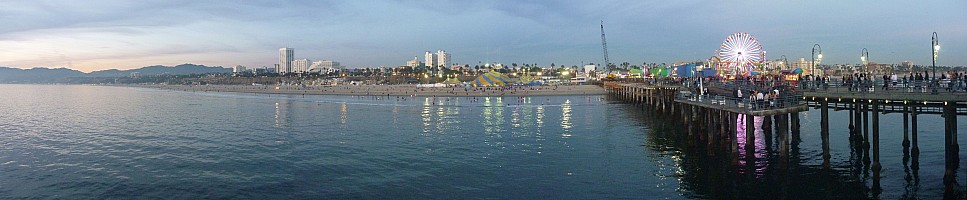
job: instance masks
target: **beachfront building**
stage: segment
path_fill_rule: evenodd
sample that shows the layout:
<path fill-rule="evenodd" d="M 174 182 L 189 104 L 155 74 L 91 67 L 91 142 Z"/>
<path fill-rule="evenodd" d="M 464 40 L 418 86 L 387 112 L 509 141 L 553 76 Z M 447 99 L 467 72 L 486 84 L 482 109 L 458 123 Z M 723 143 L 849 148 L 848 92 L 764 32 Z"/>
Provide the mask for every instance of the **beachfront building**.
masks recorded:
<path fill-rule="evenodd" d="M 419 60 L 417 56 L 414 56 L 414 59 L 406 62 L 406 66 L 413 68 L 422 67 L 424 66 L 424 63 Z"/>
<path fill-rule="evenodd" d="M 335 61 L 329 60 L 323 60 L 319 61 L 313 62 L 311 66 L 309 67 L 311 72 L 317 72 L 321 74 L 327 74 L 338 73 L 339 71 L 344 69 L 340 64 L 340 63 Z"/>
<path fill-rule="evenodd" d="M 246 71 L 246 67 L 245 67 L 241 65 L 236 65 L 236 66 L 231 69 L 233 69 L 233 73 L 236 74 L 245 73 Z"/>
<path fill-rule="evenodd" d="M 450 66 L 451 58 L 450 54 L 443 50 L 439 50 L 435 53 L 428 51 L 425 52 L 425 62 L 426 66 L 433 67 L 437 67 L 437 68 Z"/>
<path fill-rule="evenodd" d="M 294 49 L 292 48 L 282 48 L 279 50 L 280 54 L 280 58 L 279 63 L 276 68 L 276 72 L 280 74 L 284 74 L 293 72 L 292 71 L 291 64 L 294 59 Z"/>
<path fill-rule="evenodd" d="M 443 50 L 438 50 L 437 54 L 436 52 L 437 58 L 437 62 L 432 66 L 437 67 L 445 67 L 450 66 L 450 62 L 451 62 L 450 58 L 450 54 Z"/>
<path fill-rule="evenodd" d="M 292 70 L 291 73 L 304 73 L 309 72 L 310 68 L 309 69 L 311 61 L 307 59 L 298 59 L 300 60 L 295 60 L 291 62 L 291 66 Z"/>
<path fill-rule="evenodd" d="M 433 67 L 438 65 L 438 55 L 432 52 L 428 51 L 426 51 L 425 54 L 425 65 L 428 66 Z"/>

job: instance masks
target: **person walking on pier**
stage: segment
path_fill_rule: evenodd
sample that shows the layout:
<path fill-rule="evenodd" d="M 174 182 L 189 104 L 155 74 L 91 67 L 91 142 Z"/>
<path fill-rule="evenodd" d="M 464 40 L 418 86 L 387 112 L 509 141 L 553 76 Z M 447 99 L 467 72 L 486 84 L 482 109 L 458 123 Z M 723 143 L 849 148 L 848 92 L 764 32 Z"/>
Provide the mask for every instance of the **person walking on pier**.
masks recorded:
<path fill-rule="evenodd" d="M 756 92 L 756 98 L 757 108 L 760 108 L 764 106 L 764 100 L 765 100 L 763 92 L 757 91 Z"/>
<path fill-rule="evenodd" d="M 742 93 L 740 88 L 737 88 L 734 96 L 736 97 L 735 103 L 737 107 L 741 107 L 741 104 L 739 102 L 742 98 Z"/>
<path fill-rule="evenodd" d="M 891 82 L 894 87 L 896 87 L 898 80 L 898 76 L 894 73 L 892 73 L 890 77 Z"/>
<path fill-rule="evenodd" d="M 883 82 L 882 88 L 885 92 L 886 91 L 888 90 L 889 76 L 885 74 L 882 76 Z"/>

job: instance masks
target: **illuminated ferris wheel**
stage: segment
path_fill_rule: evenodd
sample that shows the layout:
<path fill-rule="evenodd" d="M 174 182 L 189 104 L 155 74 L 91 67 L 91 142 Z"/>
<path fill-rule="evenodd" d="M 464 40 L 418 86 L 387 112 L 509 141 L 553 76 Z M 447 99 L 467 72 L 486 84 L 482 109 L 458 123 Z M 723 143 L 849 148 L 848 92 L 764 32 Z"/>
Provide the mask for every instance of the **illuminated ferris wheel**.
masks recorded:
<path fill-rule="evenodd" d="M 718 51 L 718 56 L 721 60 L 721 64 L 727 66 L 729 71 L 733 73 L 740 73 L 752 71 L 752 69 L 763 61 L 765 56 L 765 51 L 763 51 L 757 39 L 748 33 L 735 33 L 726 37 L 726 38 Z"/>

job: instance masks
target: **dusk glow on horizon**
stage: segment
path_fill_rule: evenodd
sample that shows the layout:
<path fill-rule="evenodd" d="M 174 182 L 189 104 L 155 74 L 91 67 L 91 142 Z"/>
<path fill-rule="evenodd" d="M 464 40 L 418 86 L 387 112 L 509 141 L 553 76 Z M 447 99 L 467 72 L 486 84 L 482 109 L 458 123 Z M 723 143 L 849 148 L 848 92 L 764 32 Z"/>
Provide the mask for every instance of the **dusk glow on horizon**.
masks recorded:
<path fill-rule="evenodd" d="M 228 67 L 239 65 L 254 67 L 271 66 L 278 62 L 278 49 L 285 47 L 295 48 L 295 59 L 336 60 L 349 68 L 370 67 L 397 67 L 427 51 L 444 50 L 452 54 L 452 63 L 475 65 L 482 63 L 527 63 L 548 66 L 552 63 L 568 66 L 603 62 L 599 26 L 602 20 L 607 35 L 610 60 L 614 63 L 667 63 L 702 60 L 714 55 L 726 36 L 740 31 L 754 35 L 768 55 L 764 59 L 778 59 L 782 54 L 794 61 L 802 57 L 809 59 L 812 44 L 821 44 L 823 48 L 823 64 L 861 64 L 861 49 L 868 48 L 871 63 L 898 63 L 911 60 L 915 65 L 930 65 L 931 58 L 930 36 L 937 31 L 941 48 L 936 64 L 946 66 L 967 66 L 967 2 L 954 0 L 932 1 L 758 1 L 529 1 L 267 1 L 230 2 L 173 0 L 169 1 L 4 1 L 0 9 L 0 66 L 23 68 L 70 68 L 86 72 L 109 69 L 129 69 L 155 65 L 176 65 L 186 63 Z"/>

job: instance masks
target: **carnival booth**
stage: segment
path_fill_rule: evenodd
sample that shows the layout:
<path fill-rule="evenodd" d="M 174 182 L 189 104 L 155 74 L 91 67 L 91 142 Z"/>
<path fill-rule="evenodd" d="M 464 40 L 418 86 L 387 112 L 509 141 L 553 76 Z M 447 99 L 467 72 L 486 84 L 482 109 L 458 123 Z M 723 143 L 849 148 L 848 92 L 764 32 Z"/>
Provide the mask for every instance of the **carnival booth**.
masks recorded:
<path fill-rule="evenodd" d="M 780 73 L 784 81 L 789 81 L 792 85 L 797 86 L 799 78 L 803 71 L 801 68 L 797 68 L 793 69 L 781 70 Z"/>

